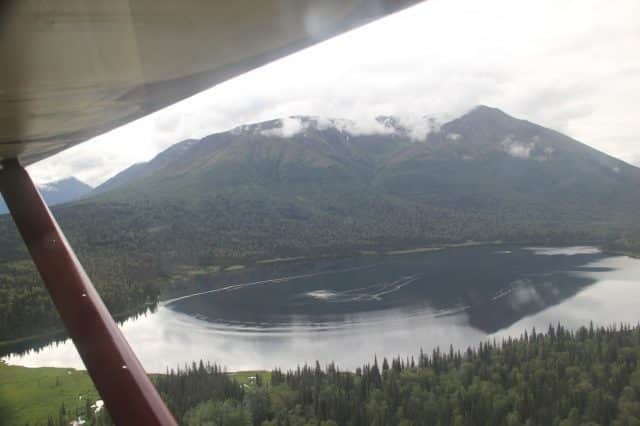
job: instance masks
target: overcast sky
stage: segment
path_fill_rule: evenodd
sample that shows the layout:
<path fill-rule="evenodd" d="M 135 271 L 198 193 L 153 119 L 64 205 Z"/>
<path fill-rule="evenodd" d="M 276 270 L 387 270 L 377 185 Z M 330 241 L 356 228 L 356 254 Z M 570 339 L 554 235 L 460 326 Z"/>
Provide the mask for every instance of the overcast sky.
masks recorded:
<path fill-rule="evenodd" d="M 134 163 L 148 160 L 169 146 L 187 138 L 198 138 L 242 124 L 292 115 L 308 114 L 351 119 L 364 123 L 381 114 L 395 114 L 409 121 L 425 115 L 448 119 L 461 114 L 478 104 L 494 106 L 512 115 L 554 128 L 596 148 L 640 166 L 640 0 L 430 0 L 422 4 L 283 59 L 224 83 L 154 114 L 110 132 L 29 167 L 39 184 L 73 175 L 94 186 Z"/>

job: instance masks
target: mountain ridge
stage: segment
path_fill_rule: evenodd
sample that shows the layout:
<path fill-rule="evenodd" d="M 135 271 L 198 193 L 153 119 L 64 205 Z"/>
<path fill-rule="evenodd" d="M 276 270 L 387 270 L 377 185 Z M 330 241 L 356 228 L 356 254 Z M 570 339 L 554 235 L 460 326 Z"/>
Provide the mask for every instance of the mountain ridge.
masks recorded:
<path fill-rule="evenodd" d="M 53 206 L 77 200 L 90 194 L 94 188 L 74 177 L 69 177 L 45 184 L 37 185 L 43 198 L 48 206 Z M 7 214 L 8 210 L 4 201 L 0 196 L 0 215 Z"/>
<path fill-rule="evenodd" d="M 198 140 L 187 140 L 174 145 L 146 163 L 139 163 L 126 169 L 95 189 L 96 194 L 134 181 L 141 177 L 147 177 L 168 167 L 181 155 L 183 163 L 179 169 L 185 170 L 185 154 L 195 150 L 199 159 L 210 158 L 206 166 L 216 162 L 225 154 L 218 152 L 215 156 L 210 148 L 222 150 L 231 143 L 229 139 L 242 137 L 286 140 L 307 146 L 324 133 L 324 144 L 331 148 L 330 152 L 324 152 L 322 161 L 316 157 L 320 163 L 327 165 L 355 156 L 361 163 L 376 163 L 375 157 L 384 159 L 378 166 L 384 167 L 393 162 L 404 161 L 413 156 L 438 156 L 438 152 L 458 157 L 464 161 L 474 161 L 479 156 L 485 158 L 489 154 L 502 152 L 522 160 L 532 159 L 541 162 L 551 159 L 556 153 L 558 142 L 565 148 L 577 145 L 569 150 L 575 154 L 576 148 L 582 156 L 597 155 L 601 164 L 608 164 L 615 173 L 616 169 L 638 170 L 636 167 L 585 145 L 563 134 L 528 121 L 514 118 L 496 108 L 479 105 L 460 117 L 444 123 L 435 131 L 429 131 L 421 142 L 410 137 L 408 130 L 397 118 L 390 116 L 380 116 L 375 119 L 382 127 L 369 133 L 357 129 L 355 123 L 348 120 L 323 118 L 315 116 L 293 116 L 239 126 L 230 130 L 213 134 Z M 279 161 L 290 161 L 296 158 L 293 148 L 279 154 Z M 353 153 L 361 145 L 366 145 L 368 158 L 363 158 L 362 153 Z M 507 134 L 498 137 L 492 129 L 507 127 Z M 297 128 L 291 129 L 290 120 L 299 120 Z M 277 151 L 277 143 L 271 140 L 271 147 Z M 336 139 L 341 137 L 345 139 L 342 144 L 336 143 Z M 254 157 L 259 153 L 252 152 L 247 159 Z M 136 171 L 147 167 L 145 173 Z M 555 141 L 541 140 L 541 136 Z"/>

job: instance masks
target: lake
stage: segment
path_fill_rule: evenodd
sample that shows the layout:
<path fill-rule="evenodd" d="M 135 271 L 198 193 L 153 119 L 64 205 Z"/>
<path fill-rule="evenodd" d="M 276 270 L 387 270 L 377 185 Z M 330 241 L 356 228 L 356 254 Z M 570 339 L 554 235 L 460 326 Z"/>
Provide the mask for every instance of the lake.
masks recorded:
<path fill-rule="evenodd" d="M 253 269 L 226 273 L 194 283 L 189 289 L 161 303 L 156 311 L 124 322 L 121 327 L 148 372 L 158 372 L 201 359 L 225 365 L 229 370 L 288 368 L 318 360 L 323 364 L 334 361 L 341 367 L 352 369 L 374 358 L 415 355 L 422 349 L 428 352 L 438 346 L 448 350 L 450 345 L 463 350 L 484 340 L 519 335 L 533 327 L 542 332 L 551 324 L 559 323 L 571 329 L 589 325 L 592 320 L 597 326 L 640 322 L 640 260 L 604 254 L 592 247 L 549 248 L 481 246 L 449 249 L 436 252 L 274 264 Z M 7 363 L 33 367 L 48 366 L 83 368 L 74 346 L 69 340 L 20 355 L 10 355 L 3 358 Z"/>

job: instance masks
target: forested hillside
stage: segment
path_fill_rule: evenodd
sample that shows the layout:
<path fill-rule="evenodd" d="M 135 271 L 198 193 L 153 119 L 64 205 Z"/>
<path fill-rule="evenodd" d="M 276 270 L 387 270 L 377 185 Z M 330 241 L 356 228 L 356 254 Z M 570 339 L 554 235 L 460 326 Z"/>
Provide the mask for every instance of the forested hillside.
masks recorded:
<path fill-rule="evenodd" d="M 640 209 L 640 170 L 554 131 L 513 117 L 493 108 L 478 107 L 461 117 L 440 125 L 431 125 L 429 133 L 417 133 L 392 117 L 379 117 L 376 126 L 366 131 L 345 120 L 296 117 L 244 126 L 229 131 L 174 145 L 148 163 L 132 166 L 97 189 L 92 197 L 53 210 L 112 312 L 116 313 L 138 309 L 145 303 L 153 303 L 162 291 L 195 274 L 207 274 L 230 265 L 278 257 L 309 257 L 354 255 L 400 248 L 435 246 L 472 240 L 544 244 L 605 243 L 619 239 L 637 220 Z M 55 325 L 56 316 L 10 219 L 3 216 L 0 223 L 0 341 L 30 335 Z"/>
<path fill-rule="evenodd" d="M 259 372 L 249 386 L 241 384 L 216 365 L 194 364 L 188 368 L 157 376 L 154 381 L 173 413 L 184 425 L 263 425 L 319 426 L 342 425 L 364 426 L 421 425 L 466 425 L 470 426 L 531 425 L 612 425 L 627 426 L 640 424 L 640 327 L 584 328 L 571 332 L 559 326 L 550 327 L 546 333 L 531 331 L 517 339 L 483 343 L 479 347 L 462 351 L 452 348 L 406 359 L 376 360 L 352 372 L 342 371 L 336 365 L 304 367 L 288 371 L 274 370 L 268 374 Z M 87 424 L 105 424 L 109 421 L 102 415 Z"/>

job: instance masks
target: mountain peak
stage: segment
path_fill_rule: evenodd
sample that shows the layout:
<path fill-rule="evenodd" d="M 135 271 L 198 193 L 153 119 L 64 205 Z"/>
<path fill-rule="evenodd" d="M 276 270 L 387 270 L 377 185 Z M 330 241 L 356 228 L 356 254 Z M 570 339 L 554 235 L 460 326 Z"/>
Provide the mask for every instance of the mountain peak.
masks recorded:
<path fill-rule="evenodd" d="M 482 104 L 480 104 L 475 106 L 472 110 L 473 111 L 486 112 L 497 113 L 507 115 L 503 111 L 498 108 Z"/>
<path fill-rule="evenodd" d="M 71 176 L 71 177 L 64 178 L 56 181 L 46 183 L 38 186 L 40 189 L 47 188 L 51 188 L 55 191 L 62 187 L 80 187 L 85 188 L 92 189 L 91 186 L 80 180 L 75 177 Z"/>
<path fill-rule="evenodd" d="M 40 191 L 45 202 L 50 206 L 75 201 L 89 194 L 93 188 L 75 177 L 69 177 L 60 180 L 38 185 Z M 8 212 L 7 208 L 3 200 L 0 198 L 0 214 L 4 214 Z"/>
<path fill-rule="evenodd" d="M 475 116 L 485 118 L 504 118 L 513 119 L 515 118 L 507 114 L 503 111 L 497 108 L 481 104 L 476 106 L 469 111 L 461 117 L 470 116 Z"/>
<path fill-rule="evenodd" d="M 49 190 L 53 192 L 67 189 L 78 192 L 89 191 L 93 188 L 91 186 L 80 180 L 72 176 L 65 178 L 59 180 L 39 185 L 37 186 L 42 190 Z"/>
<path fill-rule="evenodd" d="M 445 126 L 461 127 L 474 132 L 490 133 L 497 136 L 501 133 L 505 134 L 524 132 L 533 134 L 542 130 L 542 127 L 528 121 L 516 118 L 508 114 L 497 108 L 484 105 L 478 105 L 462 116 L 449 122 Z"/>

